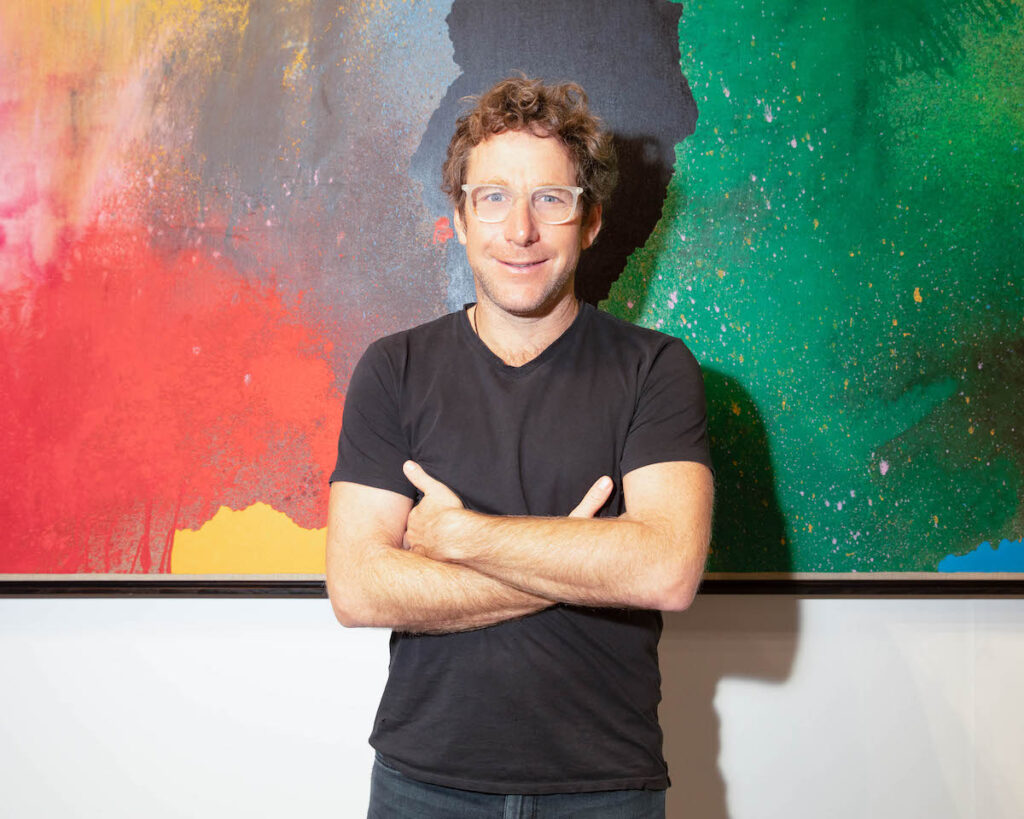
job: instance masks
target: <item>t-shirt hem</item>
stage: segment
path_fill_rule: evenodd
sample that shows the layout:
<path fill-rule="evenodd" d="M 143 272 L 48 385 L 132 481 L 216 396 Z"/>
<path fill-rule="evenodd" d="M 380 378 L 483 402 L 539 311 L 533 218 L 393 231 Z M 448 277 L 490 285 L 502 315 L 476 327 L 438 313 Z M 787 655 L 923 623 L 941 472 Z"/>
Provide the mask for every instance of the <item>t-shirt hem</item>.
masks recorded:
<path fill-rule="evenodd" d="M 560 782 L 519 782 L 513 783 L 497 781 L 461 778 L 420 771 L 377 752 L 380 761 L 402 774 L 423 783 L 481 793 L 519 795 L 544 795 L 566 793 L 582 793 L 624 790 L 666 790 L 669 786 L 668 773 L 645 777 L 628 777 L 612 779 L 564 781 Z"/>

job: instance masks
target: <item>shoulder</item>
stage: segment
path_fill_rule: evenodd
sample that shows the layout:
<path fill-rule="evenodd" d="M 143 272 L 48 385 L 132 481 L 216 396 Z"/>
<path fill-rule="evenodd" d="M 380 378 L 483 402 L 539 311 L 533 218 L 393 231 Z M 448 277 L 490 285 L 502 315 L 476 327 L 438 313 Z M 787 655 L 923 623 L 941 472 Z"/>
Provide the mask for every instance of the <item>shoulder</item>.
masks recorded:
<path fill-rule="evenodd" d="M 628 357 L 643 365 L 652 366 L 657 362 L 667 360 L 692 371 L 699 371 L 699 363 L 681 339 L 660 331 L 636 325 L 588 305 L 590 312 L 590 333 L 594 343 L 609 352 L 614 351 L 614 358 Z"/>
<path fill-rule="evenodd" d="M 378 338 L 369 345 L 362 358 L 377 361 L 401 362 L 411 351 L 443 349 L 450 343 L 454 343 L 458 329 L 458 324 L 462 317 L 461 312 L 454 312 L 414 327 Z"/>
<path fill-rule="evenodd" d="M 374 341 L 369 347 L 385 350 L 398 348 L 412 344 L 427 343 L 438 340 L 453 333 L 462 317 L 462 311 L 456 311 L 416 326 L 381 337 Z"/>
<path fill-rule="evenodd" d="M 591 315 L 591 325 L 593 332 L 641 346 L 646 346 L 658 348 L 667 344 L 682 343 L 680 339 L 660 331 L 634 324 L 590 305 L 586 305 Z"/>
<path fill-rule="evenodd" d="M 362 396 L 368 389 L 378 393 L 383 391 L 397 396 L 413 362 L 427 363 L 435 357 L 448 358 L 457 336 L 458 313 L 453 313 L 411 328 L 381 337 L 370 343 L 357 362 L 351 375 L 347 395 Z"/>

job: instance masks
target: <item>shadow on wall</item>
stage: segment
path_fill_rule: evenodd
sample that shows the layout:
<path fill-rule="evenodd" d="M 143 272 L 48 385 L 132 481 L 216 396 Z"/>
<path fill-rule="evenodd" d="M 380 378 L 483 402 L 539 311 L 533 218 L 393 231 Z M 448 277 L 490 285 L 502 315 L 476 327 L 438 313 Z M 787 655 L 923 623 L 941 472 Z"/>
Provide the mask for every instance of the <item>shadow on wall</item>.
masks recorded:
<path fill-rule="evenodd" d="M 793 569 L 789 538 L 778 500 L 767 432 L 759 410 L 752 398 L 734 377 L 703 367 L 708 409 L 708 422 L 712 461 L 715 468 L 716 493 L 712 547 L 707 572 L 788 573 Z"/>
<path fill-rule="evenodd" d="M 782 684 L 789 678 L 798 647 L 799 615 L 797 598 L 763 596 L 733 610 L 701 594 L 688 612 L 666 615 L 660 653 L 664 693 L 660 713 L 665 739 L 665 754 L 673 784 L 668 801 L 668 818 L 698 816 L 704 819 L 728 819 L 725 782 L 719 769 L 720 727 L 714 704 L 718 683 L 723 678 L 737 676 Z M 709 570 L 718 566 L 741 567 L 750 572 L 789 572 L 791 564 L 785 522 L 779 507 L 766 431 L 754 401 L 734 379 L 704 368 L 712 457 L 716 470 L 716 506 Z"/>
<path fill-rule="evenodd" d="M 614 135 L 620 163 L 620 185 L 606 211 L 605 223 L 596 249 L 584 256 L 577 277 L 579 296 L 592 303 L 603 300 L 634 249 L 643 246 L 658 220 L 675 160 L 675 145 L 694 132 L 697 106 L 681 73 L 678 34 L 681 6 L 664 0 L 635 0 L 629 3 L 588 0 L 455 0 L 447 20 L 456 62 L 462 70 L 431 117 L 410 168 L 411 175 L 423 185 L 423 200 L 431 220 L 450 215 L 451 207 L 441 190 L 441 168 L 456 117 L 466 108 L 462 98 L 483 92 L 497 80 L 519 72 L 553 82 L 569 80 L 582 84 L 594 109 Z M 460 245 L 450 241 L 446 262 L 449 310 L 475 299 L 471 275 Z"/>
<path fill-rule="evenodd" d="M 727 784 L 720 768 L 721 728 L 715 702 L 719 681 L 730 676 L 781 684 L 789 678 L 798 647 L 799 631 L 799 610 L 796 598 L 765 595 L 744 598 L 741 606 L 728 606 L 729 598 L 701 594 L 687 612 L 666 615 L 660 651 L 663 698 L 659 713 L 665 736 L 664 752 L 672 783 L 668 796 L 667 819 L 729 819 Z"/>

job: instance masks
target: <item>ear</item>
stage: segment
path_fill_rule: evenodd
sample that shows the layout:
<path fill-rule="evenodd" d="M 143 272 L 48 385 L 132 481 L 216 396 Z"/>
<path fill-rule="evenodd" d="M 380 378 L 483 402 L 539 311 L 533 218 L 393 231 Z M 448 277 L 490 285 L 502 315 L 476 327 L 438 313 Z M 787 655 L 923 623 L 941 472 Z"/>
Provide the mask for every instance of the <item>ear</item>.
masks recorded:
<path fill-rule="evenodd" d="M 467 241 L 466 230 L 466 226 L 461 214 L 461 208 L 456 207 L 453 214 L 453 222 L 457 236 L 461 244 L 466 245 Z"/>
<path fill-rule="evenodd" d="M 593 244 L 597 237 L 602 225 L 602 204 L 597 204 L 589 208 L 581 227 L 581 249 L 585 250 Z"/>

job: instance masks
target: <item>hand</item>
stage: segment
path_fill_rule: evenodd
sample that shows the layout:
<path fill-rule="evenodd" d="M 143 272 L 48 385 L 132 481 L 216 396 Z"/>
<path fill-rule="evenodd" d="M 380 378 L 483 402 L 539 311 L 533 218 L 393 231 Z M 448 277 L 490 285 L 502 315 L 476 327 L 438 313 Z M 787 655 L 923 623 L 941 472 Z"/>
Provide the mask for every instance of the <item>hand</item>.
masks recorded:
<path fill-rule="evenodd" d="M 409 514 L 402 545 L 407 549 L 434 559 L 443 560 L 449 557 L 441 552 L 446 543 L 440 531 L 440 518 L 446 512 L 465 509 L 463 504 L 456 494 L 444 484 L 430 476 L 416 462 L 408 461 L 403 465 L 403 470 L 408 480 L 423 494 L 422 498 Z"/>
<path fill-rule="evenodd" d="M 447 512 L 464 510 L 464 506 L 456 494 L 444 484 L 430 476 L 416 462 L 408 461 L 402 466 L 406 477 L 424 496 L 410 512 L 403 541 L 404 548 L 436 560 L 457 560 L 459 544 L 444 536 L 441 526 L 442 516 Z M 601 476 L 588 490 L 580 502 L 569 514 L 570 518 L 593 518 L 610 497 L 614 484 L 609 476 Z"/>

